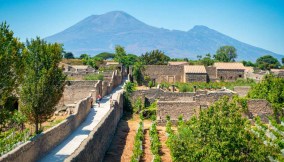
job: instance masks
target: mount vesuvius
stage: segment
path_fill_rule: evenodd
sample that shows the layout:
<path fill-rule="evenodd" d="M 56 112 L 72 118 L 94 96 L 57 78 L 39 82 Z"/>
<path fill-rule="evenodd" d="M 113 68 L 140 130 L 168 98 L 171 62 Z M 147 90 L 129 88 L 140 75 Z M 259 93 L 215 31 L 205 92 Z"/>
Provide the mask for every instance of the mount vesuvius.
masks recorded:
<path fill-rule="evenodd" d="M 93 15 L 88 17 L 63 31 L 54 35 L 44 38 L 49 42 L 56 42 L 63 43 L 66 51 L 70 51 L 77 55 L 85 53 L 92 55 L 102 52 L 113 52 L 115 45 L 119 45 L 124 46 L 127 52 L 139 55 L 146 52 L 155 49 L 163 50 L 169 57 L 196 59 L 196 55 L 204 55 L 208 53 L 214 54 L 219 47 L 225 45 L 229 45 L 234 46 L 237 50 L 238 57 L 237 60 L 249 60 L 254 61 L 260 56 L 269 54 L 279 59 L 283 57 L 283 56 L 261 48 L 255 47 L 232 38 L 205 26 L 196 26 L 188 31 L 171 30 L 150 26 L 138 20 L 125 12 L 119 11 L 114 11 L 99 15 Z"/>

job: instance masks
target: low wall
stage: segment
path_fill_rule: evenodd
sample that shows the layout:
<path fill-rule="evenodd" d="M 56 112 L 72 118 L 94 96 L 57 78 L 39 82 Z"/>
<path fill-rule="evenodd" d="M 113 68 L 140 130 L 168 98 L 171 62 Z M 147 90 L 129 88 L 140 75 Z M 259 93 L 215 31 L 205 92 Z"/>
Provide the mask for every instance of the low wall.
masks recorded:
<path fill-rule="evenodd" d="M 115 133 L 117 126 L 118 123 L 123 114 L 123 95 L 120 93 L 114 103 L 114 108 L 110 109 L 109 111 L 103 118 L 100 122 L 92 131 L 89 135 L 87 139 L 82 142 L 78 149 L 67 158 L 64 160 L 68 162 L 70 161 L 74 162 L 93 161 L 98 162 L 102 161 L 104 156 L 110 145 L 113 137 Z"/>
<path fill-rule="evenodd" d="M 78 102 L 76 106 L 75 107 L 75 114 L 71 115 L 65 120 L 58 125 L 38 135 L 29 141 L 21 145 L 15 149 L 6 154 L 1 157 L 0 158 L 0 162 L 33 162 L 44 156 L 46 153 L 56 146 L 63 140 L 82 123 L 89 112 L 91 107 L 92 100 L 93 100 L 91 96 L 90 96 Z"/>
<path fill-rule="evenodd" d="M 239 96 L 241 97 L 245 97 L 248 93 L 251 88 L 250 86 L 235 86 L 234 89 L 235 92 L 238 93 Z"/>
<path fill-rule="evenodd" d="M 166 120 L 166 116 L 168 115 L 170 116 L 172 121 L 178 120 L 179 115 L 183 115 L 183 119 L 187 120 L 191 117 L 196 114 L 196 113 L 200 107 L 198 103 L 193 101 L 158 101 L 157 104 L 158 107 L 157 112 L 157 120 L 160 122 L 164 123 Z"/>
<path fill-rule="evenodd" d="M 271 105 L 267 100 L 263 99 L 251 99 L 247 101 L 247 105 L 249 113 L 251 118 L 256 116 L 260 116 L 263 121 L 268 122 L 268 118 L 267 117 L 271 115 L 273 115 L 273 110 Z"/>

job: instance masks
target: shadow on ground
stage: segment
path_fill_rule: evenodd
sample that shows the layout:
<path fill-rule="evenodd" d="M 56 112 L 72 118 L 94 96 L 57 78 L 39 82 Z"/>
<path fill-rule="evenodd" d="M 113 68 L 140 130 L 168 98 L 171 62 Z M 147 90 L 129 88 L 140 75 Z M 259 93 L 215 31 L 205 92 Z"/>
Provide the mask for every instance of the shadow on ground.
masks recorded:
<path fill-rule="evenodd" d="M 109 148 L 106 154 L 105 155 L 103 162 L 118 162 L 122 161 L 121 158 L 123 153 L 124 147 L 125 149 L 127 137 L 130 130 L 128 122 L 127 121 L 132 117 L 128 115 L 130 114 L 125 114 L 122 118 L 118 124 L 118 126 L 113 139 Z"/>

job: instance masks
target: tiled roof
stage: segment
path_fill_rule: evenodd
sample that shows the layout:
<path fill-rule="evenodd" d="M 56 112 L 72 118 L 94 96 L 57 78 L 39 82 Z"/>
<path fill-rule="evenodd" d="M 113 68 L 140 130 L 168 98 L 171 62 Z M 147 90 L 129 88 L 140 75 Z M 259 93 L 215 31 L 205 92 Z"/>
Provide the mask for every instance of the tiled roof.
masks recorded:
<path fill-rule="evenodd" d="M 176 62 L 172 61 L 167 63 L 169 64 L 167 65 L 188 65 L 188 62 L 184 61 L 180 62 Z"/>
<path fill-rule="evenodd" d="M 284 69 L 271 69 L 271 72 L 284 72 Z"/>
<path fill-rule="evenodd" d="M 111 61 L 112 62 L 108 61 L 110 62 L 106 62 L 106 65 L 119 65 L 119 62 L 115 62 Z"/>
<path fill-rule="evenodd" d="M 184 73 L 207 73 L 205 67 L 206 66 L 200 65 L 187 65 L 185 66 L 184 67 Z"/>
<path fill-rule="evenodd" d="M 218 69 L 222 69 L 237 70 L 245 70 L 245 68 L 243 64 L 239 62 L 228 62 L 230 63 L 226 62 L 217 62 L 212 66 L 216 67 L 217 71 Z"/>
<path fill-rule="evenodd" d="M 254 71 L 253 67 L 247 66 L 245 66 L 245 72 L 250 72 L 250 73 L 254 72 Z"/>
<path fill-rule="evenodd" d="M 73 65 L 72 67 L 76 69 L 88 69 L 90 67 L 86 65 Z"/>

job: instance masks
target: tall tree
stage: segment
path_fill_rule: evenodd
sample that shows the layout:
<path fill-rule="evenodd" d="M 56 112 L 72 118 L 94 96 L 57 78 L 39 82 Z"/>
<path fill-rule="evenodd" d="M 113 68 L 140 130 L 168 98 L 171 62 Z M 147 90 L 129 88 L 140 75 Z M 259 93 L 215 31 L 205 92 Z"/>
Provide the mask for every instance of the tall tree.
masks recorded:
<path fill-rule="evenodd" d="M 203 65 L 208 66 L 215 64 L 214 63 L 214 61 L 211 57 L 210 53 L 207 53 L 209 54 L 205 54 L 207 55 L 200 60 Z"/>
<path fill-rule="evenodd" d="M 114 60 L 122 64 L 123 64 L 124 57 L 127 55 L 125 50 L 124 47 L 123 47 L 119 45 L 118 44 L 115 48 L 115 55 Z"/>
<path fill-rule="evenodd" d="M 237 55 L 235 47 L 231 46 L 223 46 L 219 48 L 214 56 L 214 57 L 217 61 L 226 62 L 234 62 L 237 57 Z"/>
<path fill-rule="evenodd" d="M 269 70 L 275 68 L 279 68 L 281 66 L 278 60 L 272 56 L 270 55 L 267 55 L 263 56 L 257 59 L 256 62 L 256 66 L 261 69 L 264 70 Z"/>
<path fill-rule="evenodd" d="M 67 59 L 74 59 L 75 58 L 72 52 L 64 52 L 64 58 Z"/>
<path fill-rule="evenodd" d="M 145 65 L 166 65 L 170 59 L 170 57 L 166 56 L 163 51 L 157 50 L 152 50 L 154 51 L 146 52 L 146 53 L 141 55 L 140 58 L 141 62 Z"/>
<path fill-rule="evenodd" d="M 4 105 L 6 100 L 11 94 L 18 86 L 20 82 L 23 72 L 22 67 L 23 69 L 23 65 L 21 61 L 23 57 L 22 51 L 24 47 L 24 46 L 18 39 L 13 36 L 13 31 L 10 30 L 8 24 L 7 26 L 6 22 L 0 24 L 0 70 L 1 68 L 0 77 L 0 107 Z"/>
<path fill-rule="evenodd" d="M 281 60 L 283 65 L 284 65 L 284 58 L 281 59 L 283 60 Z"/>
<path fill-rule="evenodd" d="M 81 59 L 88 58 L 89 58 L 89 55 L 87 54 L 81 54 L 79 58 Z"/>
<path fill-rule="evenodd" d="M 26 56 L 25 63 L 25 75 L 22 82 L 20 94 L 21 98 L 20 97 L 21 110 L 25 115 L 29 121 L 35 125 L 35 132 L 39 134 L 39 125 L 44 122 L 52 116 L 55 110 L 55 107 L 59 101 L 62 95 L 64 89 L 65 79 L 66 77 L 59 66 L 59 63 L 62 59 L 62 45 L 56 43 L 54 44 L 49 44 L 39 38 L 37 38 L 27 42 Z"/>

